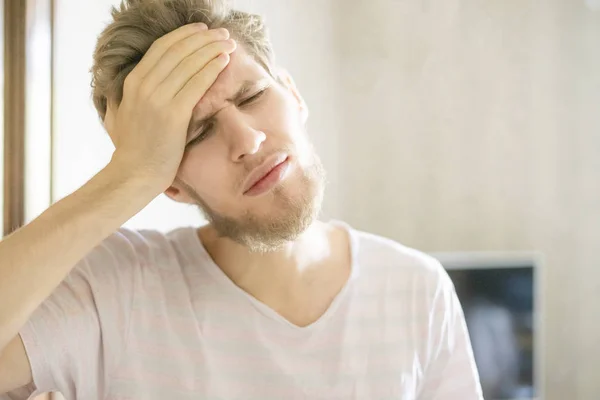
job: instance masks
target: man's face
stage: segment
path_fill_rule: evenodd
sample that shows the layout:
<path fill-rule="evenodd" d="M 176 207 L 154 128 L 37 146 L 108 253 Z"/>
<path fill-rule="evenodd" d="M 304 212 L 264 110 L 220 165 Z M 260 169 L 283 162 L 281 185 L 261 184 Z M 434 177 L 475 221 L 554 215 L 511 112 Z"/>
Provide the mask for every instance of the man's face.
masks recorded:
<path fill-rule="evenodd" d="M 175 182 L 165 193 L 177 201 L 198 204 L 219 234 L 250 247 L 254 251 L 269 251 L 296 237 L 314 220 L 319 211 L 323 193 L 324 175 L 322 165 L 307 136 L 305 129 L 307 110 L 291 80 L 277 81 L 239 45 L 228 66 L 195 108 L 188 134 L 188 145 Z M 269 171 L 273 171 L 254 185 L 255 181 Z"/>

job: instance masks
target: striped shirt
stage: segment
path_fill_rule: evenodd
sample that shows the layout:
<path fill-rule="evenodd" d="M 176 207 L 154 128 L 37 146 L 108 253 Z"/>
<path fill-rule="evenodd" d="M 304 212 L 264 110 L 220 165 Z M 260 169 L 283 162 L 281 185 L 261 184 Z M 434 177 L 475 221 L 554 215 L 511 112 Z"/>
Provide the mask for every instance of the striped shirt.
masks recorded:
<path fill-rule="evenodd" d="M 342 222 L 333 221 L 348 230 L 351 239 L 352 267 L 350 278 L 324 314 L 314 323 L 305 327 L 297 327 L 234 284 L 211 259 L 198 237 L 197 228 L 185 227 L 170 232 L 119 230 L 86 256 L 35 313 L 20 333 L 32 367 L 34 383 L 4 396 L 0 400 L 28 399 L 42 392 L 59 391 L 68 399 L 152 400 L 177 399 L 425 399 L 480 400 L 482 396 L 464 317 L 451 281 L 441 265 L 431 257 L 385 238 L 356 230 Z"/>

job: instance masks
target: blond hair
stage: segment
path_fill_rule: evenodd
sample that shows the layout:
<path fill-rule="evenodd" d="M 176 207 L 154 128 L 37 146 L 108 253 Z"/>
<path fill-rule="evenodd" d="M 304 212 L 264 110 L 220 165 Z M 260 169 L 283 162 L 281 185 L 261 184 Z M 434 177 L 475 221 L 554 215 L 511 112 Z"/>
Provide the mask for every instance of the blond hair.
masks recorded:
<path fill-rule="evenodd" d="M 235 39 L 272 75 L 274 58 L 272 48 L 264 21 L 260 16 L 232 9 L 226 0 L 122 0 L 120 7 L 113 7 L 112 12 L 113 22 L 106 27 L 99 37 L 93 58 L 92 76 L 93 102 L 101 118 L 105 117 L 108 99 L 118 104 L 122 101 L 124 81 L 126 77 L 138 63 L 154 41 L 168 33 L 186 24 L 203 22 L 210 28 L 224 27 L 230 31 L 231 37 Z"/>

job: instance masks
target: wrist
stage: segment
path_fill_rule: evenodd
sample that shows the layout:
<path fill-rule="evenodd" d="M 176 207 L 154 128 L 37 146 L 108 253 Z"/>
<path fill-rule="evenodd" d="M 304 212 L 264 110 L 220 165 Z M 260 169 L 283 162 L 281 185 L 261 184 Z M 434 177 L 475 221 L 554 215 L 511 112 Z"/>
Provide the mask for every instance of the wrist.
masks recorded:
<path fill-rule="evenodd" d="M 166 190 L 171 185 L 172 179 L 168 179 L 164 177 L 153 168 L 136 161 L 129 157 L 119 154 L 115 152 L 106 168 L 106 172 L 116 181 L 125 182 L 129 185 L 132 185 L 139 188 L 142 192 L 155 197 Z"/>
<path fill-rule="evenodd" d="M 130 162 L 120 160 L 113 157 L 107 166 L 103 169 L 102 174 L 111 185 L 115 188 L 119 188 L 119 191 L 129 192 L 133 196 L 144 202 L 150 202 L 157 196 L 166 190 L 171 183 L 166 184 L 164 179 L 159 179 L 157 174 L 152 173 L 150 169 L 141 167 Z"/>

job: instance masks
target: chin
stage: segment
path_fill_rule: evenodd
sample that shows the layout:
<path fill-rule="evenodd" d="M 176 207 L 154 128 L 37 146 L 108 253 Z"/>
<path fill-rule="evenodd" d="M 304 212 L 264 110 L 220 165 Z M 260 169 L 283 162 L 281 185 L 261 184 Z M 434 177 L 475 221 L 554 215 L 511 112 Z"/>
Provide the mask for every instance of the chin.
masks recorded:
<path fill-rule="evenodd" d="M 255 202 L 240 215 L 234 218 L 225 216 L 212 212 L 205 213 L 211 223 L 220 236 L 226 237 L 247 247 L 254 252 L 267 252 L 274 251 L 297 239 L 303 232 L 307 230 L 318 217 L 320 213 L 324 192 L 324 175 L 322 167 L 318 164 L 298 174 L 294 174 L 271 191 L 268 196 L 257 198 Z"/>

